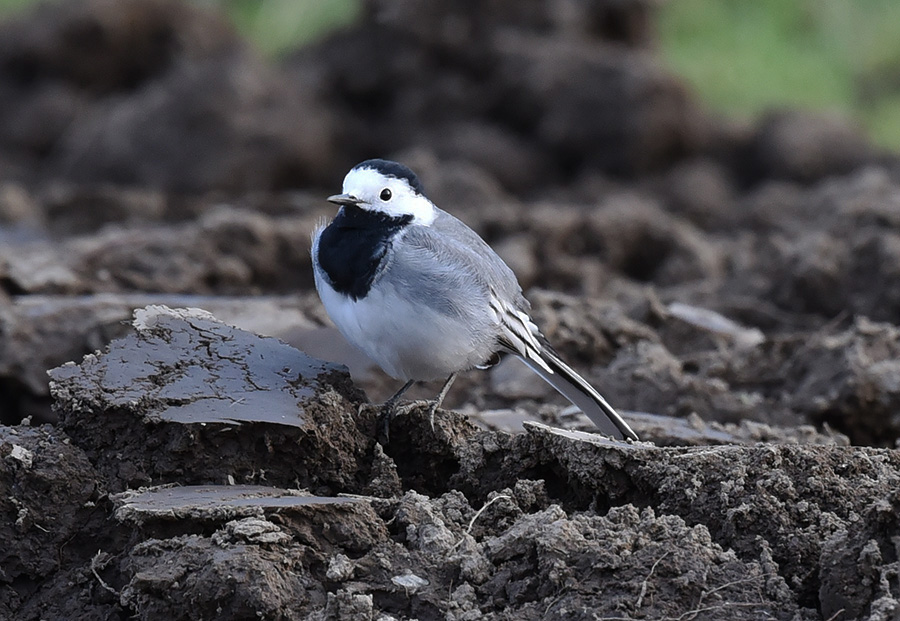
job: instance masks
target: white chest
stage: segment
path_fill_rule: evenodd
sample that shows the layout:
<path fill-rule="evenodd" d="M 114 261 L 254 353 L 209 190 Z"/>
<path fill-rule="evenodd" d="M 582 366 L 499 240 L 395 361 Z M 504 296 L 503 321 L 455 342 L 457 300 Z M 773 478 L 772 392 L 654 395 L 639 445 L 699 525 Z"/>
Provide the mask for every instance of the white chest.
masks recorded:
<path fill-rule="evenodd" d="M 426 380 L 443 379 L 454 372 L 471 368 L 481 363 L 490 356 L 493 345 L 474 332 L 466 321 L 436 311 L 382 282 L 371 289 L 366 297 L 356 300 L 336 292 L 316 270 L 316 285 L 323 304 L 333 322 L 348 341 L 362 351 L 392 377 L 403 380 Z"/>

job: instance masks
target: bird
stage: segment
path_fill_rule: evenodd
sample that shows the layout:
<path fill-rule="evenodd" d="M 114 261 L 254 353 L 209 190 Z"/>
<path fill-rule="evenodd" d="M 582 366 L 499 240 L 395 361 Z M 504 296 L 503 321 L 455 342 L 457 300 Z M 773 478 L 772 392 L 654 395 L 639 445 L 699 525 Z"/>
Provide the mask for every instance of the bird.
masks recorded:
<path fill-rule="evenodd" d="M 588 416 L 603 434 L 619 440 L 638 440 L 637 434 L 596 389 L 560 358 L 529 315 L 530 306 L 513 271 L 474 230 L 427 198 L 422 182 L 408 166 L 386 159 L 368 159 L 354 166 L 343 179 L 342 192 L 326 199 L 340 208 L 329 223 L 322 222 L 313 230 L 311 251 L 315 285 L 326 312 L 344 337 L 394 378 L 406 384 L 383 405 L 387 413 L 386 431 L 401 396 L 416 382 L 446 379 L 436 399 L 429 402 L 429 418 L 434 428 L 434 416 L 459 372 L 496 365 L 502 355 L 513 354 Z"/>

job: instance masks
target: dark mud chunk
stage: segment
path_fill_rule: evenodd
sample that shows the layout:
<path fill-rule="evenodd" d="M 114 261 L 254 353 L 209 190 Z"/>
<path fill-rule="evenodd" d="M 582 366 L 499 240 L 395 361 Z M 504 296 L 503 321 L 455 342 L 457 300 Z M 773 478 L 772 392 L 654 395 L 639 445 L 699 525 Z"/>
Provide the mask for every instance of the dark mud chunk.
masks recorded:
<path fill-rule="evenodd" d="M 696 151 L 708 138 L 711 123 L 700 111 L 684 87 L 643 49 L 651 45 L 652 3 L 638 0 L 565 4 L 549 2 L 490 2 L 475 13 L 467 2 L 420 5 L 414 2 L 368 2 L 360 23 L 297 53 L 285 63 L 286 73 L 315 90 L 341 120 L 333 126 L 340 153 L 349 167 L 363 155 L 424 145 L 434 147 L 444 158 L 463 157 L 480 164 L 510 191 L 529 195 L 534 184 L 533 170 L 544 180 L 561 179 L 587 169 L 631 175 L 668 166 L 684 154 Z M 470 132 L 471 128 L 480 128 L 488 141 Z M 491 157 L 502 153 L 505 162 Z"/>
<path fill-rule="evenodd" d="M 324 603 L 324 594 L 318 589 L 310 589 L 309 578 L 300 573 L 303 558 L 295 552 L 276 547 L 237 543 L 220 547 L 209 538 L 192 535 L 162 540 L 148 540 L 131 551 L 125 570 L 132 578 L 121 593 L 122 601 L 128 608 L 139 612 L 141 619 L 172 619 L 205 618 L 238 619 L 261 618 L 301 618 L 297 608 Z"/>
<path fill-rule="evenodd" d="M 531 425 L 529 429 L 535 441 L 555 457 L 543 466 L 553 471 L 552 461 L 558 459 L 568 472 L 570 491 L 594 489 L 599 496 L 571 496 L 571 502 L 629 502 L 638 506 L 650 505 L 659 514 L 679 515 L 689 524 L 705 524 L 716 543 L 742 557 L 759 554 L 763 539 L 782 575 L 804 606 L 814 605 L 819 595 L 819 564 L 824 542 L 843 528 L 854 529 L 859 513 L 893 492 L 900 480 L 900 458 L 891 450 L 833 446 L 790 446 L 718 447 L 695 449 L 663 449 L 641 445 L 607 444 L 589 437 L 573 443 L 572 436 Z"/>
<path fill-rule="evenodd" d="M 801 191 L 800 186 L 781 183 L 770 183 L 745 200 L 750 227 L 770 230 L 748 246 L 737 246 L 735 265 L 739 267 L 729 288 L 741 288 L 790 312 L 813 314 L 833 318 L 844 313 L 863 315 L 873 320 L 897 323 L 900 312 L 900 238 L 897 232 L 900 197 L 900 188 L 887 168 L 870 167 L 847 176 L 833 178 Z"/>
<path fill-rule="evenodd" d="M 109 546 L 115 539 L 115 530 L 109 527 L 107 510 L 98 473 L 81 450 L 70 443 L 66 437 L 50 426 L 35 428 L 25 426 L 13 427 L 0 426 L 0 559 L 0 618 L 43 618 L 30 598 L 38 592 L 70 592 L 72 583 L 81 581 L 71 570 L 82 563 L 100 548 Z M 89 610 L 71 601 L 69 614 L 93 616 Z"/>
<path fill-rule="evenodd" d="M 589 291 L 601 288 L 611 280 L 610 272 L 621 274 L 635 282 L 669 286 L 719 277 L 724 273 L 727 258 L 700 230 L 684 219 L 672 215 L 653 201 L 632 192 L 622 192 L 605 197 L 602 203 L 593 208 L 564 209 L 558 204 L 533 205 L 524 217 L 528 230 L 540 231 L 535 252 L 540 257 L 538 283 L 550 289 L 561 289 L 560 283 Z"/>
<path fill-rule="evenodd" d="M 895 326 L 859 318 L 845 330 L 837 331 L 824 330 L 813 335 L 785 364 L 786 380 L 794 387 L 791 392 L 795 410 L 805 413 L 813 421 L 826 423 L 845 433 L 857 444 L 894 445 L 900 433 L 900 330 Z"/>
<path fill-rule="evenodd" d="M 56 569 L 55 550 L 68 538 L 79 531 L 93 509 L 88 504 L 98 496 L 96 473 L 82 451 L 66 442 L 65 437 L 52 431 L 50 427 L 37 428 L 0 426 L 0 511 L 11 519 L 0 522 L 0 541 L 4 542 L 0 556 L 0 578 L 4 582 L 12 581 L 23 575 L 37 577 Z"/>
<path fill-rule="evenodd" d="M 731 174 L 720 162 L 707 158 L 697 158 L 684 160 L 668 171 L 654 185 L 665 198 L 668 210 L 685 217 L 692 223 L 706 230 L 732 228 L 738 214 L 735 208 L 736 188 Z"/>
<path fill-rule="evenodd" d="M 823 617 L 828 618 L 842 613 L 849 618 L 876 618 L 881 610 L 896 611 L 900 598 L 900 590 L 887 578 L 897 571 L 897 533 L 900 528 L 898 520 L 900 505 L 900 494 L 894 490 L 883 498 L 875 500 L 864 513 L 861 520 L 850 528 L 841 529 L 824 543 L 822 555 L 820 598 Z"/>
<path fill-rule="evenodd" d="M 98 234 L 52 242 L 45 239 L 16 244 L 0 245 L 0 287 L 13 294 L 128 292 L 243 295 L 250 293 L 295 291 L 299 288 L 313 289 L 308 240 L 317 220 L 315 214 L 268 216 L 254 210 L 222 206 L 186 223 L 152 226 L 134 223 L 132 227 L 110 228 Z M 109 193 L 120 201 L 124 192 Z"/>
<path fill-rule="evenodd" d="M 873 147 L 868 143 L 861 129 L 854 126 L 841 117 L 797 111 L 779 111 L 771 114 L 763 120 L 752 143 L 752 155 L 747 163 L 750 170 L 756 169 L 761 178 L 777 178 L 809 183 L 830 176 L 845 174 L 864 164 L 875 160 Z"/>
<path fill-rule="evenodd" d="M 174 209 L 169 205 L 174 202 L 162 193 L 154 190 L 109 186 L 89 187 L 59 183 L 50 187 L 43 195 L 43 207 L 51 233 L 59 237 L 82 235 L 88 235 L 102 229 L 104 225 L 116 223 L 141 227 L 150 222 L 162 220 L 168 211 Z"/>
<path fill-rule="evenodd" d="M 662 167 L 694 149 L 701 139 L 696 132 L 698 113 L 685 89 L 656 62 L 643 55 L 625 50 L 586 45 L 558 38 L 512 33 L 497 37 L 497 79 L 505 90 L 497 107 L 517 129 L 527 129 L 536 141 L 552 151 L 569 171 L 588 166 L 618 174 L 631 175 Z"/>
<path fill-rule="evenodd" d="M 518 195 L 523 195 L 538 188 L 541 183 L 546 183 L 553 174 L 554 165 L 547 153 L 507 128 L 495 124 L 471 122 L 455 122 L 435 128 L 427 134 L 423 134 L 423 144 L 429 144 L 441 161 L 430 166 L 416 164 L 416 170 L 427 170 L 429 180 L 428 195 L 436 204 L 452 206 L 465 204 L 452 195 L 443 200 L 448 193 L 430 179 L 437 178 L 437 184 L 449 185 L 448 181 L 442 179 L 445 167 L 462 163 L 471 163 L 497 180 L 502 187 Z M 480 170 L 467 170 L 467 175 L 478 177 Z M 483 202 L 495 198 L 489 196 L 477 197 Z"/>
<path fill-rule="evenodd" d="M 53 151 L 65 134 L 91 110 L 91 104 L 99 98 L 132 91 L 170 70 L 182 58 L 198 58 L 222 53 L 242 45 L 223 20 L 208 12 L 195 10 L 181 3 L 164 0 L 136 1 L 87 0 L 46 6 L 0 25 L 0 107 L 6 121 L 0 131 L 0 150 L 6 150 L 31 164 L 31 168 Z"/>
<path fill-rule="evenodd" d="M 239 190 L 291 186 L 321 177 L 322 164 L 330 161 L 329 130 L 332 120 L 324 108 L 311 101 L 309 95 L 294 84 L 285 82 L 277 72 L 246 53 L 180 63 L 144 90 L 102 101 L 61 139 L 54 154 L 53 169 L 69 180 L 145 185 L 179 192 L 200 192 L 211 189 Z"/>
<path fill-rule="evenodd" d="M 754 556 L 740 557 L 721 548 L 703 525 L 690 526 L 674 515 L 657 515 L 650 507 L 641 511 L 631 505 L 612 509 L 605 516 L 569 515 L 553 504 L 548 509 L 522 517 L 514 526 L 498 536 L 487 538 L 483 549 L 494 573 L 477 590 L 484 595 L 492 593 L 517 607 L 520 618 L 562 617 L 573 608 L 592 611 L 607 618 L 662 618 L 690 614 L 691 607 L 722 613 L 729 610 L 731 619 L 775 618 L 788 620 L 797 612 L 797 605 L 784 579 L 772 574 L 773 564 L 765 546 Z M 557 598 L 550 594 L 564 592 Z"/>
<path fill-rule="evenodd" d="M 230 480 L 248 483 L 262 481 L 279 486 L 348 491 L 353 490 L 369 441 L 357 424 L 366 425 L 367 418 L 357 418 L 356 409 L 362 395 L 353 388 L 345 368 L 313 359 L 273 338 L 260 337 L 219 322 L 208 313 L 194 309 L 172 310 L 162 306 L 136 311 L 135 332 L 110 344 L 105 353 L 86 356 L 81 365 L 68 364 L 51 371 L 51 387 L 63 428 L 84 448 L 114 489 L 169 482 L 222 484 Z"/>
<path fill-rule="evenodd" d="M 84 0 L 50 5 L 0 25 L 0 110 L 5 121 L 0 130 L 0 160 L 25 161 L 29 165 L 1 170 L 0 175 L 32 180 L 39 169 L 53 177 L 64 177 L 80 183 L 111 182 L 191 192 L 217 188 L 240 189 L 289 185 L 318 176 L 331 165 L 329 110 L 315 101 L 306 90 L 288 82 L 247 49 L 224 19 L 214 13 L 174 0 Z"/>
<path fill-rule="evenodd" d="M 326 601 L 326 564 L 342 550 L 355 556 L 361 548 L 367 550 L 385 540 L 388 532 L 367 501 L 313 497 L 283 491 L 277 496 L 252 491 L 247 485 L 236 491 L 233 486 L 208 486 L 201 490 L 194 488 L 172 488 L 185 502 L 177 503 L 178 517 L 169 512 L 168 523 L 183 530 L 195 528 L 199 521 L 213 526 L 204 534 L 180 534 L 163 536 L 158 526 L 151 531 L 156 535 L 132 546 L 118 567 L 122 573 L 114 579 L 124 583 L 120 593 L 121 605 L 143 619 L 174 618 L 216 618 L 227 619 L 262 618 L 306 619 L 312 610 L 321 609 Z M 171 490 L 152 490 L 137 496 L 164 495 Z M 148 516 L 135 515 L 133 505 L 128 514 L 139 523 Z M 200 492 L 203 508 L 188 500 Z M 162 512 L 151 520 L 167 519 Z"/>

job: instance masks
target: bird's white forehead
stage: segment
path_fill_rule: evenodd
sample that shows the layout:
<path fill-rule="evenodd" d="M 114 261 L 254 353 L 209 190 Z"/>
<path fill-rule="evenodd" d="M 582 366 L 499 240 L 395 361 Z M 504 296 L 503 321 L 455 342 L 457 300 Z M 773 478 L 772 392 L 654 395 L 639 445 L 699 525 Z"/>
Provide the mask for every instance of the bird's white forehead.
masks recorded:
<path fill-rule="evenodd" d="M 415 192 L 404 179 L 388 176 L 372 168 L 354 168 L 346 175 L 343 182 L 342 191 L 364 201 L 359 207 L 372 211 L 380 211 L 394 217 L 412 215 L 415 224 L 430 225 L 436 217 L 434 205 L 424 196 Z M 392 197 L 391 201 L 380 201 L 380 194 L 384 188 L 391 189 Z"/>

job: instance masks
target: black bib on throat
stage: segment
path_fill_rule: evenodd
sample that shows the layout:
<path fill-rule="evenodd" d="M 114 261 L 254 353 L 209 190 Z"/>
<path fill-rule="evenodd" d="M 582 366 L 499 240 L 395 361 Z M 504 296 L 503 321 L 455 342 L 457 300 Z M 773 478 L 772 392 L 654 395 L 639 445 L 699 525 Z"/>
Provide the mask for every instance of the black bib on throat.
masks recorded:
<path fill-rule="evenodd" d="M 412 215 L 393 217 L 383 213 L 368 211 L 355 206 L 345 205 L 340 210 L 334 220 L 323 230 L 318 243 L 318 262 L 335 292 L 350 296 L 354 301 L 366 296 L 390 246 L 392 238 L 405 226 L 412 222 Z"/>

